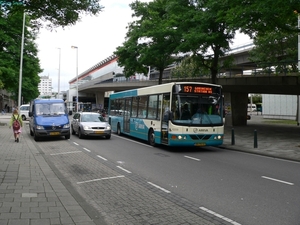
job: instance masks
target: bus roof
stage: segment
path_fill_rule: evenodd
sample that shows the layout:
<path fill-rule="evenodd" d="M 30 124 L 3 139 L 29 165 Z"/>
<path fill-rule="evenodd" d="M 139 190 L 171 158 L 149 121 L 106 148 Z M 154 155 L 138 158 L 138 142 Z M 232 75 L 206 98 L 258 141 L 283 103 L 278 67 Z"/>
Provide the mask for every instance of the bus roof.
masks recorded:
<path fill-rule="evenodd" d="M 136 89 L 127 90 L 118 92 L 111 94 L 110 93 L 110 98 L 113 99 L 119 98 L 122 97 L 127 97 L 138 96 L 139 94 L 143 94 L 145 93 L 150 94 L 163 93 L 167 91 L 165 90 L 169 90 L 176 84 L 180 85 L 181 84 L 195 84 L 213 86 L 222 88 L 221 87 L 221 85 L 213 84 L 209 83 L 193 82 L 172 82 L 168 83 L 164 83 L 164 84 L 150 86 Z"/>

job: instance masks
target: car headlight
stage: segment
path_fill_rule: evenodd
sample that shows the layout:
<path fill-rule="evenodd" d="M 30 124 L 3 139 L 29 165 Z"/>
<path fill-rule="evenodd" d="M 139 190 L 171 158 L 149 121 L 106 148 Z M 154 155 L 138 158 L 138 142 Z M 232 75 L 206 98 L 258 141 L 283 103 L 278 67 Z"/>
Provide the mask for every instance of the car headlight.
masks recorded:
<path fill-rule="evenodd" d="M 88 130 L 92 128 L 89 126 L 83 126 L 83 129 L 86 130 Z"/>
<path fill-rule="evenodd" d="M 111 130 L 111 126 L 107 126 L 106 128 L 107 130 Z"/>
<path fill-rule="evenodd" d="M 36 125 L 36 129 L 40 130 L 44 129 L 44 127 L 39 125 Z"/>

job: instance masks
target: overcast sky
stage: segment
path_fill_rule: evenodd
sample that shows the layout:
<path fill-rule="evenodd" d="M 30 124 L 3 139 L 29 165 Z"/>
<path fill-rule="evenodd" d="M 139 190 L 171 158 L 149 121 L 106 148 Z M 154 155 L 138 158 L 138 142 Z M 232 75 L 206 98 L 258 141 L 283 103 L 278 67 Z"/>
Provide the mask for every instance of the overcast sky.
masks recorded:
<path fill-rule="evenodd" d="M 101 5 L 105 7 L 103 11 L 97 17 L 86 16 L 74 26 L 68 27 L 63 30 L 60 28 L 55 31 L 41 30 L 37 42 L 41 67 L 43 71 L 39 76 L 49 76 L 52 80 L 53 91 L 58 91 L 58 75 L 60 70 L 60 91 L 65 91 L 69 89 L 69 81 L 74 78 L 76 78 L 76 49 L 72 49 L 71 46 L 78 46 L 78 74 L 80 74 L 113 54 L 117 47 L 122 45 L 127 31 L 126 26 L 133 20 L 131 16 L 132 12 L 129 4 L 134 0 L 100 0 Z M 243 37 L 239 37 L 235 44 L 250 42 Z M 149 2 L 151 0 L 142 0 L 145 2 Z"/>

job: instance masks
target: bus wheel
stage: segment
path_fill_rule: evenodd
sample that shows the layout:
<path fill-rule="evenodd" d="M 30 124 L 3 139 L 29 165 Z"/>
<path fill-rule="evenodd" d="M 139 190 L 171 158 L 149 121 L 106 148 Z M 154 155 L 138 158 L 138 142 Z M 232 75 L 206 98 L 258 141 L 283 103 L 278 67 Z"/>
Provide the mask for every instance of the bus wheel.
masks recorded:
<path fill-rule="evenodd" d="M 118 122 L 117 129 L 117 135 L 121 136 L 121 131 L 120 124 Z"/>
<path fill-rule="evenodd" d="M 148 141 L 151 146 L 155 146 L 156 145 L 155 142 L 155 135 L 153 129 L 150 129 L 149 133 L 148 134 Z"/>

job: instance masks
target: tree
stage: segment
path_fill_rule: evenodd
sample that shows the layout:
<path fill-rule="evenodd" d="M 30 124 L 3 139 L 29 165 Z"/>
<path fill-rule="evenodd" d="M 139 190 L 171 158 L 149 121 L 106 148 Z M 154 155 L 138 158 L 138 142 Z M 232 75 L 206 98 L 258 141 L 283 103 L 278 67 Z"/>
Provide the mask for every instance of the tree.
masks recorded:
<path fill-rule="evenodd" d="M 84 14 L 96 15 L 103 10 L 103 6 L 99 5 L 100 0 L 82 0 L 78 1 L 70 0 L 50 0 L 46 1 L 42 0 L 24 0 L 21 5 L 19 0 L 2 0 L 0 1 L 2 8 L 11 11 L 24 12 L 30 17 L 33 22 L 34 20 L 37 27 L 41 27 L 43 22 L 48 22 L 47 27 L 56 27 L 60 26 L 64 27 L 70 25 L 74 25 L 80 18 L 80 14 L 86 13 Z"/>
<path fill-rule="evenodd" d="M 3 89 L 5 89 L 13 94 L 12 98 L 16 101 L 18 96 L 19 82 L 20 57 L 23 17 L 23 13 L 16 12 L 12 13 L 4 13 L 0 10 L 0 80 L 3 84 Z M 24 50 L 23 55 L 22 86 L 22 94 L 24 102 L 27 102 L 39 95 L 38 84 L 40 80 L 38 74 L 42 71 L 39 64 L 39 60 L 37 56 L 37 47 L 34 42 L 36 38 L 36 34 L 35 30 L 31 28 L 28 18 L 26 18 L 26 28 L 24 34 Z"/>
<path fill-rule="evenodd" d="M 124 66 L 125 76 L 129 77 L 137 73 L 142 73 L 146 74 L 148 67 L 155 68 L 159 71 L 159 79 L 158 83 L 161 84 L 164 69 L 166 68 L 176 60 L 174 53 L 180 39 L 180 35 L 177 30 L 173 28 L 169 22 L 167 9 L 168 5 L 168 0 L 158 0 L 148 3 L 144 3 L 136 1 L 130 5 L 133 11 L 134 11 L 133 16 L 139 19 L 129 24 L 128 31 L 126 35 L 126 40 L 122 46 L 117 47 L 117 50 L 113 53 L 118 56 L 118 62 L 120 66 Z"/>
<path fill-rule="evenodd" d="M 250 51 L 250 60 L 257 63 L 258 66 L 262 68 L 267 72 L 270 73 L 274 72 L 272 68 L 275 68 L 275 72 L 298 72 L 297 63 L 297 54 L 298 56 L 297 39 L 298 39 L 297 34 L 285 31 L 269 31 L 271 32 L 266 32 L 262 35 L 258 34 L 254 39 L 255 48 Z"/>
<path fill-rule="evenodd" d="M 191 57 L 193 57 L 202 70 L 209 70 L 211 74 L 212 83 L 216 83 L 216 79 L 219 69 L 219 58 L 224 55 L 225 51 L 229 49 L 229 44 L 233 39 L 235 35 L 235 29 L 230 29 L 230 28 L 225 19 L 226 13 L 229 9 L 226 3 L 222 0 L 207 0 L 203 1 L 197 0 L 192 1 L 186 0 L 173 0 L 170 8 L 172 21 L 176 24 L 177 28 L 182 34 L 182 38 L 177 48 L 177 52 L 187 53 L 191 53 Z"/>
<path fill-rule="evenodd" d="M 300 11 L 300 0 L 254 0 L 248 1 L 232 0 L 228 0 L 223 2 L 229 5 L 230 9 L 227 13 L 226 19 L 231 26 L 241 30 L 243 33 L 247 34 L 252 37 L 256 35 L 261 32 L 261 33 L 277 30 L 282 31 L 282 30 L 294 32 L 298 32 L 295 22 L 297 21 L 297 15 Z"/>

